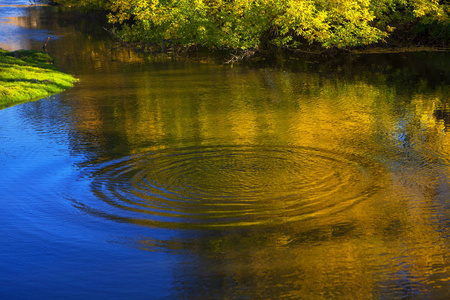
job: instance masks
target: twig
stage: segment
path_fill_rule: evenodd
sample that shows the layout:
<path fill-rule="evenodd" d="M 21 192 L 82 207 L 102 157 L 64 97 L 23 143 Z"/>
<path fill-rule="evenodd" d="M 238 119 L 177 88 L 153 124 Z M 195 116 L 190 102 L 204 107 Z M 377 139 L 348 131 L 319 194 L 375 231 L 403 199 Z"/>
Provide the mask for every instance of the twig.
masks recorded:
<path fill-rule="evenodd" d="M 130 45 L 123 40 L 119 35 L 111 30 L 108 29 L 104 27 L 102 28 L 109 33 L 117 39 L 122 45 L 127 47 L 130 48 Z"/>
<path fill-rule="evenodd" d="M 48 53 L 47 51 L 47 47 L 46 49 L 48 43 L 50 39 L 50 37 L 47 37 L 47 39 L 43 46 L 43 50 L 47 53 Z"/>
<path fill-rule="evenodd" d="M 234 63 L 242 61 L 247 58 L 254 56 L 257 51 L 256 49 L 251 49 L 253 50 L 246 49 L 248 50 L 241 50 L 239 54 L 236 55 L 236 54 L 231 53 L 232 58 L 224 63 L 225 64 L 234 64 Z"/>

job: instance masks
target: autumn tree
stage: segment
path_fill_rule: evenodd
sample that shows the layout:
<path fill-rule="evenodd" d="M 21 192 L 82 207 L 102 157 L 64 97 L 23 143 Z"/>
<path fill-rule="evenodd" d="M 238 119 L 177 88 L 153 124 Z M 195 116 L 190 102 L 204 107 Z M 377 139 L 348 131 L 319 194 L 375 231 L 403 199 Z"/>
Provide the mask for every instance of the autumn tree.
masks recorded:
<path fill-rule="evenodd" d="M 264 45 L 275 45 L 281 47 L 295 48 L 305 44 L 318 44 L 326 48 L 333 47 L 340 48 L 372 44 L 384 40 L 393 31 L 398 24 L 412 23 L 435 24 L 448 35 L 450 31 L 449 14 L 449 0 L 294 0 L 84 0 L 57 0 L 61 3 L 81 8 L 106 10 L 110 23 L 118 25 L 121 38 L 129 43 L 156 44 L 166 41 L 179 46 L 200 45 L 211 48 L 256 49 Z"/>

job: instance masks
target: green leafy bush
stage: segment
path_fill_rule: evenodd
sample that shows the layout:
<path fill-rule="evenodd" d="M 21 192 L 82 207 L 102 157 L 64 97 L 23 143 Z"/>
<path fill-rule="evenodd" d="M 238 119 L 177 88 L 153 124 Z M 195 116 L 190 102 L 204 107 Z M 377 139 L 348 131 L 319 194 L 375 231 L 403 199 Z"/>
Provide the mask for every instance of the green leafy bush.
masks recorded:
<path fill-rule="evenodd" d="M 395 28 L 395 24 L 428 22 L 439 28 L 448 20 L 449 8 L 448 0 L 288 0 L 111 0 L 57 0 L 61 3 L 81 8 L 94 9 L 102 9 L 108 12 L 109 21 L 114 24 L 120 24 L 120 35 L 124 41 L 156 44 L 168 41 L 173 45 L 186 46 L 194 44 L 215 48 L 249 49 L 271 44 L 283 47 L 295 48 L 303 44 L 318 44 L 326 48 L 333 47 L 340 48 L 372 44 L 384 40 Z"/>

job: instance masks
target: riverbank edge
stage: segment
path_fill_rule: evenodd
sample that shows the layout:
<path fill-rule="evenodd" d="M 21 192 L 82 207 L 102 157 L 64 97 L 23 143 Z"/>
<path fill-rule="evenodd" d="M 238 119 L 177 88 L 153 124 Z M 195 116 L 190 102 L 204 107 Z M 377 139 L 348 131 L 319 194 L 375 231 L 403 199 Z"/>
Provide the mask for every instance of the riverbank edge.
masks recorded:
<path fill-rule="evenodd" d="M 35 101 L 48 96 L 59 93 L 73 87 L 74 83 L 79 80 L 69 74 L 63 73 L 56 68 L 54 59 L 48 54 L 44 52 L 35 50 L 26 50 L 8 51 L 0 48 L 0 109 L 14 105 L 27 102 Z"/>
<path fill-rule="evenodd" d="M 89 22 L 108 32 L 114 44 L 113 48 L 125 48 L 141 55 L 163 59 L 166 54 L 169 60 L 174 58 L 181 59 L 196 60 L 197 57 L 201 57 L 201 61 L 206 61 L 225 65 L 244 64 L 256 62 L 282 54 L 282 56 L 296 58 L 300 56 L 309 55 L 328 58 L 344 57 L 348 55 L 383 54 L 410 52 L 450 52 L 450 39 L 445 41 L 430 39 L 427 33 L 423 32 L 419 34 L 413 24 L 401 26 L 386 39 L 369 45 L 338 48 L 334 47 L 327 48 L 317 43 L 305 43 L 295 48 L 281 47 L 271 44 L 249 49 L 208 47 L 195 43 L 187 45 L 177 45 L 169 40 L 162 42 L 150 42 L 138 41 L 130 42 L 123 39 L 120 34 L 121 26 L 109 23 L 107 19 L 108 11 L 99 8 L 83 9 L 52 1 L 51 5 L 55 5 L 59 11 L 72 14 L 72 18 Z"/>

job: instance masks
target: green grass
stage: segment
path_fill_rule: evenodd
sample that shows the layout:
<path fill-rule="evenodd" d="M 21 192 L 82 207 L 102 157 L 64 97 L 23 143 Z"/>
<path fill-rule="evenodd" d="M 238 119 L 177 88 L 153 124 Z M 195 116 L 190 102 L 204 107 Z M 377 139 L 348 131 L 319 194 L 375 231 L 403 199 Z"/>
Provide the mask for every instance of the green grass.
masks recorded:
<path fill-rule="evenodd" d="M 32 50 L 20 50 L 12 52 L 0 49 L 0 109 L 20 103 L 37 100 L 63 91 L 73 86 L 77 79 L 68 74 L 63 73 L 57 70 L 53 63 L 51 56 L 44 52 Z"/>

